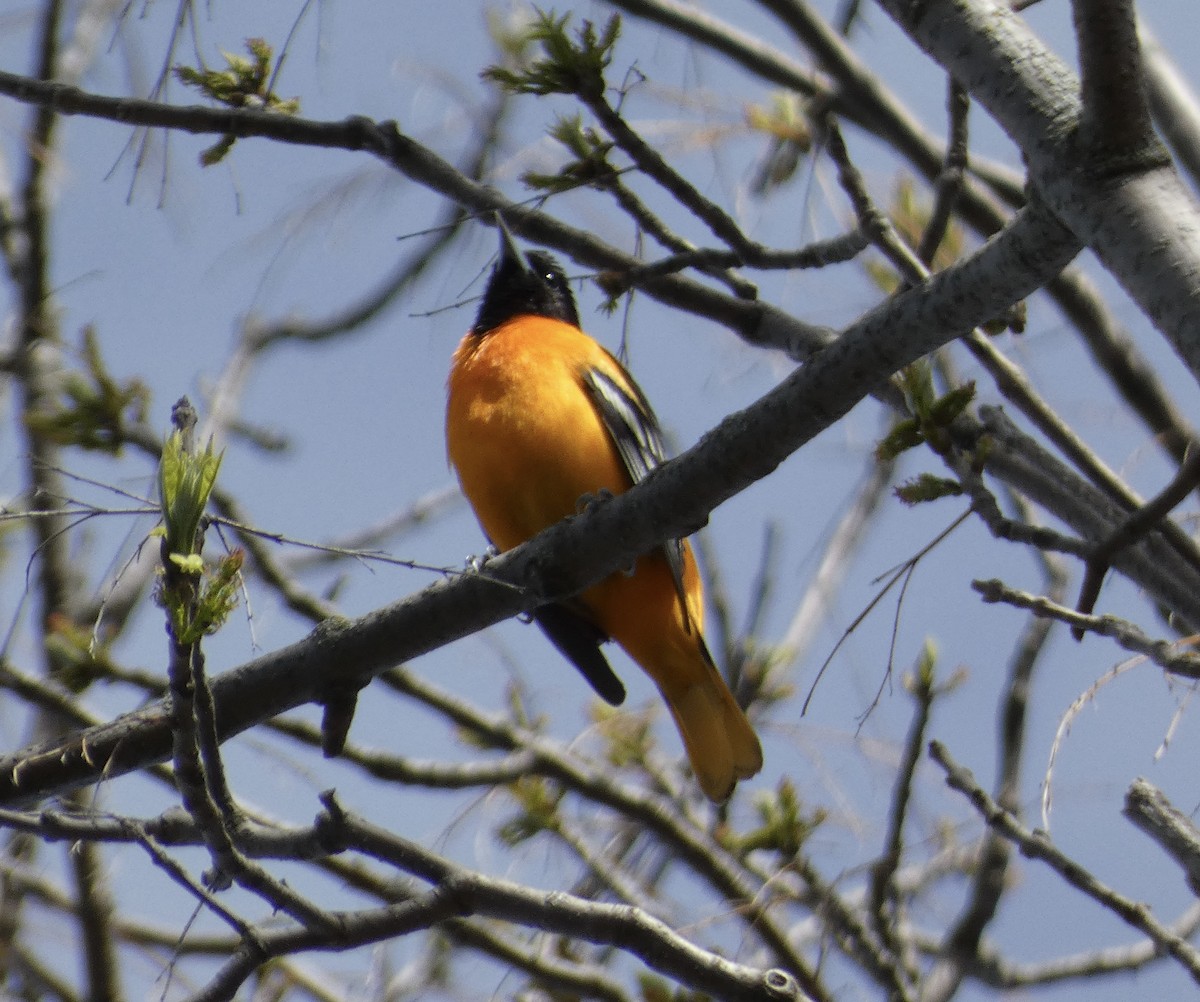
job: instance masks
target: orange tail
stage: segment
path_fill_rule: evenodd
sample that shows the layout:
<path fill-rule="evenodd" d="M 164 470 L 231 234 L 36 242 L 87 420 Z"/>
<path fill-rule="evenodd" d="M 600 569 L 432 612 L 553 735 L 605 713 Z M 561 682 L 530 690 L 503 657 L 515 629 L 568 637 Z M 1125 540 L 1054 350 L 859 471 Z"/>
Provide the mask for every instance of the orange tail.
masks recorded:
<path fill-rule="evenodd" d="M 657 553 L 640 559 L 632 576 L 617 573 L 581 596 L 603 630 L 623 647 L 633 660 L 653 679 L 671 712 L 702 790 L 714 803 L 727 800 L 739 780 L 755 775 L 763 765 L 762 750 L 754 730 L 719 673 L 702 639 L 703 607 L 700 579 L 690 549 L 685 543 L 683 580 L 688 610 L 683 610 L 665 557 Z"/>
<path fill-rule="evenodd" d="M 670 681 L 656 673 L 659 688 L 670 709 L 700 786 L 709 799 L 718 803 L 726 801 L 739 780 L 748 778 L 759 772 L 763 763 L 760 743 L 750 723 L 715 668 L 705 663 L 702 675 L 698 676 L 694 665 L 670 672 Z M 684 678 L 688 683 L 678 684 Z"/>

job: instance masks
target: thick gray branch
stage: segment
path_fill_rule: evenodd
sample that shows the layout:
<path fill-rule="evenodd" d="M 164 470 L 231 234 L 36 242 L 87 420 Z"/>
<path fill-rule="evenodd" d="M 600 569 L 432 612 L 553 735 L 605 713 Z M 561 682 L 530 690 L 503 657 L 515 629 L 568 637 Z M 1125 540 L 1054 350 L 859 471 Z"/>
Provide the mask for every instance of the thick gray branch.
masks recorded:
<path fill-rule="evenodd" d="M 1127 792 L 1124 813 L 1134 824 L 1157 842 L 1185 871 L 1189 884 L 1194 892 L 1200 894 L 1200 831 L 1192 820 L 1172 805 L 1163 793 L 1146 780 L 1139 777 Z"/>
<path fill-rule="evenodd" d="M 662 467 L 632 491 L 547 530 L 530 542 L 488 563 L 483 573 L 458 576 L 351 623 L 329 623 L 299 642 L 217 677 L 212 684 L 221 734 L 226 738 L 302 703 L 316 700 L 332 681 L 363 682 L 391 667 L 550 600 L 577 593 L 669 537 L 687 535 L 704 523 L 714 508 L 769 473 L 811 438 L 840 419 L 890 375 L 1033 291 L 1065 266 L 1077 250 L 1073 239 L 1035 207 L 1022 211 L 1010 226 L 967 260 L 875 308 L 814 359 L 749 408 L 731 415 L 688 452 Z M 135 770 L 169 756 L 170 736 L 165 706 L 161 701 L 69 741 L 19 752 L 0 761 L 0 804 L 34 800 L 64 788 Z"/>
<path fill-rule="evenodd" d="M 1165 150 L 1155 141 L 1115 156 L 1102 146 L 1085 146 L 1081 138 L 1082 108 L 1077 77 L 1035 37 L 1007 4 L 988 0 L 941 0 L 916 5 L 908 0 L 881 0 L 881 5 L 936 60 L 967 88 L 974 99 L 985 107 L 1024 152 L 1032 184 L 1058 218 L 1090 248 L 1168 339 L 1196 377 L 1200 376 L 1200 211 L 1172 168 Z"/>

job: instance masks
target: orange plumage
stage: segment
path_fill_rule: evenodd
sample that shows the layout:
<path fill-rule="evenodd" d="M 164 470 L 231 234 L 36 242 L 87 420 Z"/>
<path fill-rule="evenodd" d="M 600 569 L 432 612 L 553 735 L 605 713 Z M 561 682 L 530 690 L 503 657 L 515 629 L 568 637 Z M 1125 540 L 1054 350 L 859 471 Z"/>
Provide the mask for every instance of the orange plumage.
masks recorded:
<path fill-rule="evenodd" d="M 663 459 L 657 422 L 643 394 L 618 360 L 580 330 L 574 302 L 560 269 L 548 254 L 521 254 L 501 224 L 502 254 L 490 280 L 478 320 L 456 350 L 450 372 L 446 429 L 449 458 L 486 535 L 499 550 L 508 550 L 577 510 L 580 498 L 604 491 L 621 494 Z M 632 573 L 615 573 L 568 604 L 541 609 L 534 614 L 550 638 L 609 702 L 620 702 L 625 692 L 597 648 L 605 638 L 615 639 L 655 682 L 671 711 L 702 789 L 714 802 L 726 800 L 738 780 L 758 773 L 763 761 L 756 734 L 715 667 L 702 638 L 703 587 L 687 541 L 672 541 L 638 560 Z"/>

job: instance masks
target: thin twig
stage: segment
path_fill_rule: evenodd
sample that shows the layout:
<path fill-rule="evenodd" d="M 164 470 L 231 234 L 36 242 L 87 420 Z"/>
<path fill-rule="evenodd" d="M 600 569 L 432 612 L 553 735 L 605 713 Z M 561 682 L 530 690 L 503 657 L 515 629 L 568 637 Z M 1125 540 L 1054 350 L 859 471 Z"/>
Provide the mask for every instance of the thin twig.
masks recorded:
<path fill-rule="evenodd" d="M 1122 895 L 1106 885 L 1084 867 L 1058 849 L 1044 832 L 1027 829 L 1015 816 L 1001 808 L 977 782 L 969 771 L 955 762 L 941 743 L 934 740 L 930 745 L 930 755 L 946 772 L 948 785 L 964 794 L 990 827 L 1016 845 L 1025 856 L 1045 862 L 1065 881 L 1153 941 L 1159 949 L 1178 960 L 1195 982 L 1200 985 L 1200 951 L 1156 919 L 1147 905 Z"/>
<path fill-rule="evenodd" d="M 1105 538 L 1094 545 L 1085 565 L 1085 573 L 1076 607 L 1082 614 L 1090 614 L 1098 598 L 1103 579 L 1117 553 L 1139 541 L 1151 531 L 1200 483 L 1200 442 L 1187 453 L 1183 463 L 1167 486 L 1158 494 L 1134 511 Z M 1082 639 L 1082 630 L 1073 626 L 1072 633 L 1076 640 Z"/>
<path fill-rule="evenodd" d="M 1186 637 L 1171 641 L 1151 638 L 1134 624 L 1111 615 L 1101 616 L 1085 615 L 1042 596 L 1011 588 L 997 579 L 972 581 L 972 586 L 986 602 L 1002 602 L 1030 610 L 1037 615 L 1058 620 L 1076 629 L 1113 639 L 1124 649 L 1146 657 L 1167 671 L 1182 677 L 1194 679 L 1200 678 L 1200 655 L 1186 648 L 1197 643 L 1197 637 Z"/>
<path fill-rule="evenodd" d="M 778 1000 L 802 998 L 793 978 L 777 970 L 765 971 L 733 963 L 703 950 L 662 923 L 633 907 L 584 901 L 561 894 L 552 896 L 511 882 L 474 873 L 417 845 L 341 810 L 330 796 L 326 798 L 328 835 L 339 843 L 388 862 L 431 882 L 457 898 L 460 909 L 568 933 L 579 938 L 616 945 L 632 952 L 656 970 L 694 987 L 724 998 Z"/>
<path fill-rule="evenodd" d="M 927 266 L 931 265 L 937 250 L 949 229 L 963 185 L 968 163 L 968 133 L 970 102 L 969 92 L 952 78 L 947 79 L 947 105 L 950 123 L 944 168 L 936 180 L 934 204 L 917 248 L 917 255 Z"/>
<path fill-rule="evenodd" d="M 898 974 L 903 974 L 911 985 L 917 981 L 917 971 L 907 960 L 897 929 L 904 923 L 901 902 L 894 881 L 904 852 L 904 830 L 933 703 L 937 691 L 933 683 L 933 673 L 919 670 L 914 673 L 911 690 L 915 707 L 892 789 L 892 797 L 880 858 L 871 866 L 867 910 L 877 937 L 893 957 Z"/>

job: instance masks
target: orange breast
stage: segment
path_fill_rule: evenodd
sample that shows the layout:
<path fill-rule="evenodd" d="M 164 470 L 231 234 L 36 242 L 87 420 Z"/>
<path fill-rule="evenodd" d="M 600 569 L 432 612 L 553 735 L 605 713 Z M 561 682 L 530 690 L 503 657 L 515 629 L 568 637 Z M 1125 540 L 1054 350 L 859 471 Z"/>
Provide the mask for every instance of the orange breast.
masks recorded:
<path fill-rule="evenodd" d="M 581 496 L 605 489 L 618 494 L 631 486 L 615 448 L 582 383 L 582 374 L 590 365 L 607 369 L 612 359 L 595 342 L 570 325 L 545 317 L 520 316 L 481 338 L 468 334 L 456 351 L 450 377 L 446 432 L 449 458 L 486 534 L 497 547 L 505 551 L 574 512 Z"/>
<path fill-rule="evenodd" d="M 575 327 L 547 318 L 521 315 L 481 337 L 466 335 L 455 354 L 448 386 L 447 439 L 450 460 L 486 534 L 502 550 L 510 549 L 575 511 L 580 497 L 605 489 L 617 495 L 632 486 L 630 478 L 582 378 L 587 371 L 600 370 L 637 398 L 629 377 L 610 354 Z M 668 563 L 661 549 L 640 558 L 633 573 L 614 573 L 578 598 L 600 629 L 619 643 L 656 683 L 671 711 L 703 790 L 714 802 L 728 798 L 737 780 L 755 774 L 762 765 L 761 749 L 754 731 L 717 672 L 701 639 L 703 608 L 701 583 L 690 547 L 683 543 L 683 579 L 687 611 L 680 602 Z"/>

